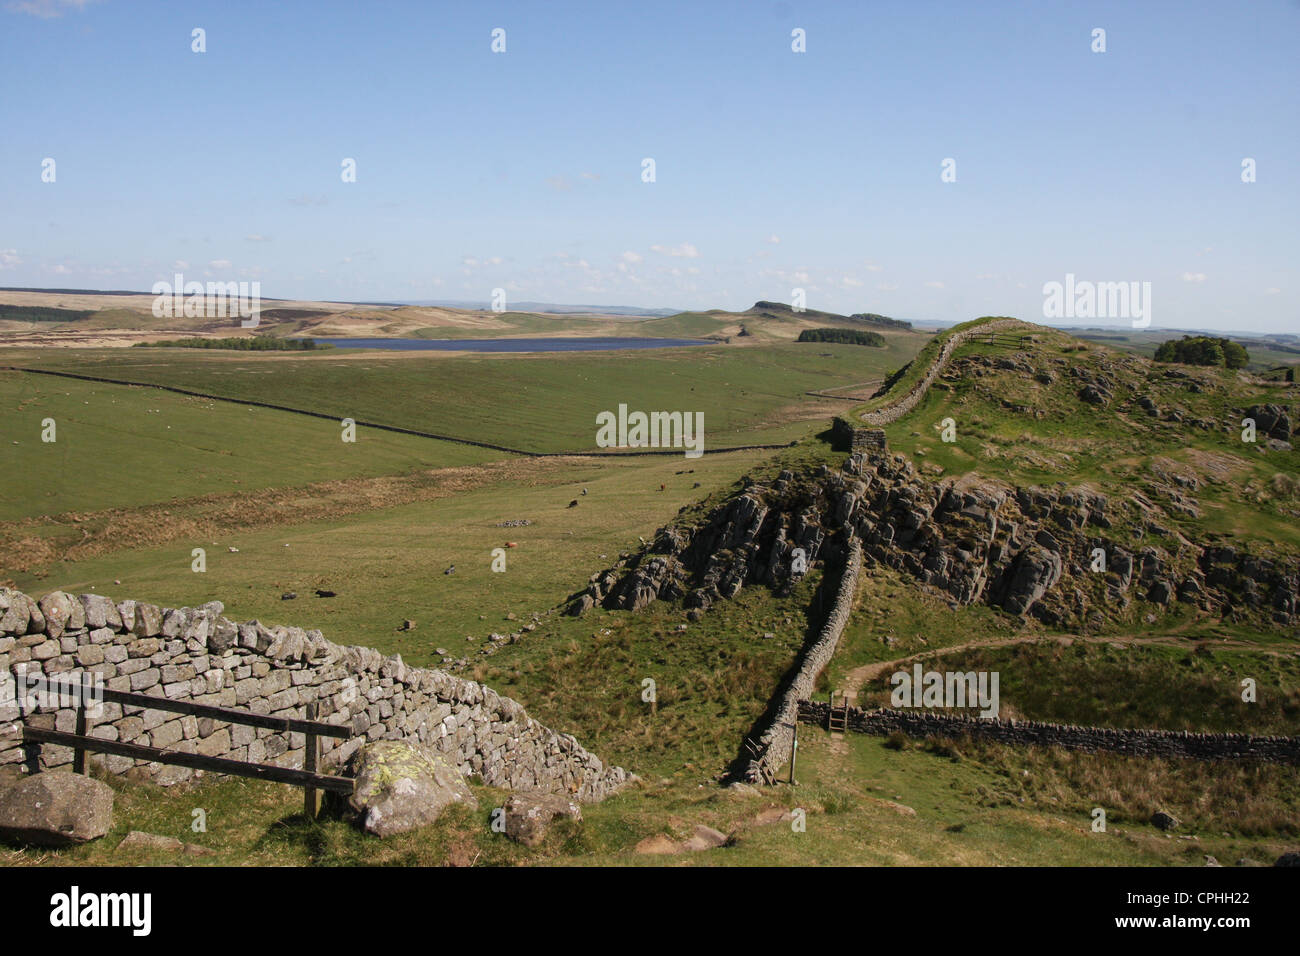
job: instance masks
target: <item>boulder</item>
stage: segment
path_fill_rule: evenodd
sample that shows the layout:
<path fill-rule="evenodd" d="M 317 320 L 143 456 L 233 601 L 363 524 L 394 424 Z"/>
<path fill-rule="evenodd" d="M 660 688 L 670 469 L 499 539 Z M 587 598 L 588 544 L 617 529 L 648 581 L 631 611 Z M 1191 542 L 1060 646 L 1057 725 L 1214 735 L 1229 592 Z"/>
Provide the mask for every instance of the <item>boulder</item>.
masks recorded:
<path fill-rule="evenodd" d="M 528 846 L 537 846 L 543 839 L 552 821 L 558 817 L 565 817 L 578 821 L 582 820 L 581 808 L 577 802 L 561 794 L 527 791 L 520 791 L 511 795 L 504 808 L 505 835 L 511 839 Z"/>
<path fill-rule="evenodd" d="M 1293 850 L 1285 853 L 1278 857 L 1274 864 L 1275 867 L 1300 867 L 1300 850 Z"/>
<path fill-rule="evenodd" d="M 475 809 L 478 803 L 462 776 L 437 752 L 414 742 L 397 740 L 382 740 L 365 745 L 352 757 L 351 768 L 357 784 L 349 802 L 364 830 L 379 837 L 387 837 L 433 823 L 449 805 L 462 802 Z"/>
<path fill-rule="evenodd" d="M 1150 820 L 1151 824 L 1163 831 L 1167 831 L 1175 829 L 1180 825 L 1180 821 L 1170 813 L 1163 811 L 1157 811 L 1152 816 Z"/>
<path fill-rule="evenodd" d="M 19 843 L 58 847 L 79 844 L 104 836 L 112 826 L 113 792 L 109 786 L 88 776 L 66 772 L 51 771 L 32 775 L 0 792 L 0 836 Z"/>
<path fill-rule="evenodd" d="M 695 852 L 711 849 L 723 846 L 728 842 L 728 837 L 716 829 L 702 825 L 697 825 L 694 829 L 693 835 L 681 845 L 684 850 Z"/>
<path fill-rule="evenodd" d="M 1257 434 L 1285 442 L 1291 438 L 1292 426 L 1289 415 L 1283 407 L 1271 403 L 1252 406 L 1246 410 L 1246 417 L 1255 419 Z"/>

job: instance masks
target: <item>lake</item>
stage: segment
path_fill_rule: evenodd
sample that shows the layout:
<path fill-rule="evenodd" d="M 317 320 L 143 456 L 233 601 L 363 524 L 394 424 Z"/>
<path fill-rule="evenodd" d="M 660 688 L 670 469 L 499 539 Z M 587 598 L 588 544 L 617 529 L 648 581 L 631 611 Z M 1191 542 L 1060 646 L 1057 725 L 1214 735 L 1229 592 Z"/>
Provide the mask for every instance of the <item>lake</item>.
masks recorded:
<path fill-rule="evenodd" d="M 709 340 L 662 338 L 611 337 L 580 337 L 469 339 L 357 338 L 312 337 L 318 343 L 326 343 L 339 348 L 355 348 L 401 350 L 445 350 L 487 352 L 547 352 L 669 348 L 720 344 Z"/>

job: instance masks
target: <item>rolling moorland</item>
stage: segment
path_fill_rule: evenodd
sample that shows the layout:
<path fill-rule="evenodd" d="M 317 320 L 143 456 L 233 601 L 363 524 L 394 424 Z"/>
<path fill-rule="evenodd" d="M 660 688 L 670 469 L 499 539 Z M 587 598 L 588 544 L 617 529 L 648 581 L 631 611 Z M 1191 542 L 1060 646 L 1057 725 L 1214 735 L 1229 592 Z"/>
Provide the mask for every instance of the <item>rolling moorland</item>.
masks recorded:
<path fill-rule="evenodd" d="M 539 847 L 521 847 L 490 831 L 485 817 L 505 795 L 475 784 L 482 810 L 450 809 L 434 827 L 380 842 L 335 819 L 306 821 L 292 789 L 223 779 L 168 790 L 115 778 L 118 823 L 107 840 L 67 851 L 0 850 L 10 864 L 168 862 L 165 851 L 114 849 L 128 829 L 177 835 L 215 851 L 194 863 L 675 864 L 1051 864 L 1268 863 L 1300 841 L 1296 766 L 1149 759 L 938 739 L 881 738 L 801 727 L 797 786 L 723 787 L 718 784 L 822 617 L 835 562 L 818 562 L 789 588 L 750 580 L 700 614 L 665 591 L 634 610 L 598 605 L 577 616 L 563 613 L 595 574 L 632 575 L 658 553 L 661 528 L 705 528 L 751 488 L 808 482 L 845 462 L 829 424 L 887 408 L 922 378 L 945 338 L 880 327 L 886 347 L 794 342 L 801 331 L 837 322 L 761 303 L 747 313 L 692 313 L 650 320 L 533 316 L 382 315 L 384 334 L 477 337 L 491 335 L 616 334 L 718 338 L 714 346 L 641 352 L 502 355 L 352 352 L 259 354 L 23 346 L 35 332 L 14 328 L 0 365 L 114 379 L 131 385 L 0 370 L 6 496 L 0 516 L 0 583 L 37 596 L 56 589 L 190 606 L 220 598 L 234 618 L 291 623 L 483 681 L 641 781 L 556 827 Z M 1300 716 L 1300 620 L 1238 570 L 1218 575 L 1199 560 L 1207 551 L 1294 567 L 1300 544 L 1293 387 L 1243 372 L 1171 366 L 1038 326 L 961 345 L 913 410 L 883 427 L 896 471 L 915 503 L 958 492 L 1003 497 L 1017 522 L 1051 533 L 1061 575 L 1019 614 L 963 566 L 969 530 L 937 519 L 927 543 L 952 557 L 939 577 L 900 539 L 869 538 L 850 621 L 816 693 L 845 688 L 878 703 L 900 661 L 1001 672 L 1003 716 L 1105 726 L 1290 734 Z M 705 456 L 601 457 L 593 442 L 595 412 L 619 405 L 704 412 Z M 1094 537 L 1142 559 L 1121 589 L 1116 574 L 1090 574 L 1082 557 Z M 731 837 L 711 852 L 645 854 L 635 848 L 683 839 L 702 823 Z M 515 448 L 516 453 L 361 426 L 355 445 L 339 441 L 341 417 Z M 1239 422 L 1250 408 L 1289 409 L 1287 423 L 1244 443 Z M 286 318 L 281 334 L 357 334 L 356 321 Z M 1058 520 L 1065 495 L 1104 505 L 1105 527 Z M 1184 828 L 1166 835 L 1147 822 L 1158 808 L 1176 814 Z M 1259 703 L 1241 703 L 1237 683 L 1245 675 L 1259 682 Z M 512 541 L 507 573 L 491 572 L 489 553 Z M 807 832 L 794 832 L 782 816 L 795 807 L 808 811 Z M 189 833 L 192 807 L 208 808 L 209 832 Z M 654 713 L 639 699 L 644 677 L 660 688 Z M 1089 812 L 1107 806 L 1109 832 L 1091 833 Z M 710 454 L 709 449 L 755 443 L 787 446 Z M 40 442 L 42 419 L 58 422 L 57 442 Z M 207 550 L 207 572 L 191 571 L 193 547 Z M 101 317 L 116 345 L 132 332 Z M 320 412 L 318 419 L 243 401 Z M 874 528 L 893 519 L 868 508 Z"/>

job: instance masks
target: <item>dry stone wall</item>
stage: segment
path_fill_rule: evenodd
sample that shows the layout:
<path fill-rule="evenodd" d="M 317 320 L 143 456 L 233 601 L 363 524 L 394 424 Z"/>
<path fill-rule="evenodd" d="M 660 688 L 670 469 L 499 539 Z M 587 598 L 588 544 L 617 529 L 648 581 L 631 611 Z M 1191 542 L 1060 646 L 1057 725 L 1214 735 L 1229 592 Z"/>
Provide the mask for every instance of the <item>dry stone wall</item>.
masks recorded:
<path fill-rule="evenodd" d="M 1012 318 L 985 323 L 974 328 L 953 333 L 948 337 L 923 377 L 904 394 L 881 409 L 865 413 L 861 417 L 861 421 L 868 425 L 879 427 L 893 423 L 916 407 L 935 380 L 947 364 L 955 350 L 967 341 L 991 333 L 1012 328 L 1023 328 L 1027 324 Z"/>
<path fill-rule="evenodd" d="M 817 678 L 831 660 L 851 613 L 862 562 L 861 543 L 852 538 L 848 545 L 848 554 L 832 608 L 816 639 L 806 647 L 794 676 L 779 703 L 769 726 L 753 739 L 755 755 L 737 776 L 744 782 L 760 783 L 775 773 L 790 758 L 794 736 L 794 726 L 799 717 L 801 700 L 811 694 Z"/>
<path fill-rule="evenodd" d="M 1249 759 L 1274 763 L 1300 764 L 1300 737 L 1235 734 L 1199 733 L 1156 730 L 1090 727 L 1021 720 L 985 719 L 887 708 L 865 709 L 850 707 L 847 728 L 864 734 L 885 735 L 898 731 L 915 738 L 935 737 L 953 739 L 968 737 L 1018 745 L 1054 746 L 1089 752 L 1111 752 L 1146 757 L 1187 758 L 1208 760 Z M 800 722 L 826 726 L 829 703 L 800 700 L 798 708 Z"/>
<path fill-rule="evenodd" d="M 465 775 L 479 775 L 486 785 L 567 793 L 587 801 L 600 800 L 632 778 L 623 768 L 607 766 L 569 735 L 554 732 L 529 717 L 520 704 L 481 685 L 437 670 L 408 667 L 399 656 L 386 657 L 374 649 L 330 643 L 320 631 L 227 620 L 220 601 L 193 608 L 166 609 L 147 603 L 54 592 L 37 601 L 18 591 L 0 588 L 0 688 L 12 691 L 0 699 L 0 765 L 19 765 L 31 771 L 72 763 L 72 750 L 57 746 L 23 747 L 20 723 L 72 733 L 76 713 L 69 708 L 21 713 L 9 676 L 29 669 L 49 676 L 71 672 L 99 675 L 108 689 L 302 719 L 308 702 L 318 703 L 318 721 L 350 727 L 353 736 L 346 740 L 323 739 L 323 767 L 336 771 L 365 741 L 413 738 L 438 750 Z M 107 703 L 90 732 L 95 737 L 231 759 L 302 768 L 304 736 Z M 175 784 L 192 778 L 193 770 L 110 755 L 94 755 L 92 761 L 119 775 L 138 767 L 159 784 Z"/>

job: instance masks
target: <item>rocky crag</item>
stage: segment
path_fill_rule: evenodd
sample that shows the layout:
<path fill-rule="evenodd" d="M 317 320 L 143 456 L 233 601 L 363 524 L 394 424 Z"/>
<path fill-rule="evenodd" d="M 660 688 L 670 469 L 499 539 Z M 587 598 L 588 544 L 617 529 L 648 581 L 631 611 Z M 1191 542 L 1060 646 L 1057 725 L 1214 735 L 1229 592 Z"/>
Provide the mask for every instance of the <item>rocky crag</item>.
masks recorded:
<path fill-rule="evenodd" d="M 1133 609 L 1152 615 L 1178 602 L 1211 614 L 1285 625 L 1294 624 L 1300 609 L 1300 563 L 1260 555 L 1218 538 L 1194 541 L 1173 529 L 1161 505 L 1137 495 L 1121 503 L 1085 488 L 1017 486 L 970 476 L 939 481 L 920 474 L 907 457 L 881 453 L 851 456 L 839 472 L 824 468 L 798 476 L 786 470 L 770 485 L 751 484 L 693 527 L 663 527 L 648 547 L 595 575 L 568 608 L 576 615 L 596 606 L 636 611 L 657 600 L 681 600 L 686 609 L 702 610 L 754 583 L 779 587 L 789 579 L 793 549 L 803 547 L 810 563 L 825 557 L 828 546 L 842 556 L 851 538 L 861 542 L 866 569 L 879 565 L 898 570 L 944 595 L 956 606 L 983 603 L 1054 626 L 1101 626 Z"/>
<path fill-rule="evenodd" d="M 614 566 L 591 576 L 587 588 L 573 599 L 567 611 L 578 615 L 596 606 L 612 609 L 639 610 L 656 600 L 679 600 L 696 618 L 719 600 L 732 599 L 746 584 L 765 584 L 780 588 L 802 573 L 794 568 L 796 550 L 801 549 L 808 568 L 825 558 L 827 549 L 842 549 L 844 533 L 864 487 L 853 475 L 824 468 L 800 478 L 787 469 L 769 484 L 752 483 L 697 524 L 660 528 L 651 544 L 637 553 L 622 556 Z"/>

